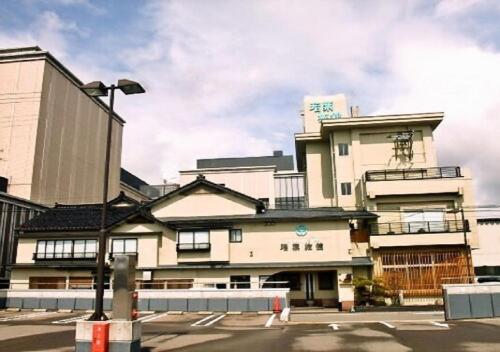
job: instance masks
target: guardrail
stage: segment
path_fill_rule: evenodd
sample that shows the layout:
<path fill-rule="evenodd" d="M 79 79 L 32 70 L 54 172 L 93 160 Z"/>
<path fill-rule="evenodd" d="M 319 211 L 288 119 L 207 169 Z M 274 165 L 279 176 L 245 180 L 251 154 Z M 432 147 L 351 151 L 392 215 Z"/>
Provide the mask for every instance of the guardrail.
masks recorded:
<path fill-rule="evenodd" d="M 156 279 L 154 280 L 136 280 L 136 289 L 143 290 L 169 290 L 182 289 L 203 290 L 248 289 L 262 289 L 289 288 L 289 281 L 265 281 L 255 282 L 245 281 L 232 281 L 226 282 L 222 281 L 212 282 L 193 282 L 192 279 L 179 279 L 175 280 L 167 279 Z M 88 282 L 72 282 L 70 277 L 70 280 L 52 281 L 40 281 L 32 282 L 25 280 L 12 282 L 8 285 L 10 290 L 74 290 L 91 290 L 95 289 L 95 283 L 90 277 Z M 113 285 L 112 280 L 107 286 L 112 289 Z"/>
<path fill-rule="evenodd" d="M 369 227 L 370 231 L 370 235 L 410 235 L 415 234 L 438 233 L 449 233 L 462 232 L 465 230 L 470 232 L 467 219 L 465 223 L 461 220 L 446 220 L 444 221 L 429 221 L 407 222 L 379 223 L 370 224 Z"/>
<path fill-rule="evenodd" d="M 177 243 L 176 248 L 177 248 L 177 252 L 188 251 L 209 251 L 211 247 L 211 243 Z"/>
<path fill-rule="evenodd" d="M 372 170 L 365 172 L 365 181 L 382 181 L 405 180 L 437 179 L 444 178 L 457 178 L 462 176 L 460 167 L 438 167 L 434 168 L 426 168 L 406 169 Z"/>

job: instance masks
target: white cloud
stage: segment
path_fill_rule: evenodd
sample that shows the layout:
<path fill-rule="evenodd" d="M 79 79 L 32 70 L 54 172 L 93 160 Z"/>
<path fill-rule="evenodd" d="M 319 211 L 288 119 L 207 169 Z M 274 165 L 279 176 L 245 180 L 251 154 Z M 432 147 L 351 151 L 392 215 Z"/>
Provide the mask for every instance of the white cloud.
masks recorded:
<path fill-rule="evenodd" d="M 494 2 L 442 1 L 434 5 L 425 1 L 403 2 L 300 1 L 276 0 L 244 2 L 193 1 L 153 1 L 138 14 L 141 28 L 151 33 L 139 46 L 124 46 L 114 59 L 130 64 L 127 72 L 105 72 L 87 63 L 100 61 L 90 52 L 68 55 L 67 60 L 77 75 L 93 79 L 109 79 L 124 75 L 145 84 L 147 95 L 117 99 L 117 108 L 128 121 L 125 130 L 123 162 L 125 167 L 152 183 L 174 175 L 178 169 L 193 167 L 196 158 L 207 157 L 269 154 L 283 145 L 291 151 L 294 132 L 301 128 L 298 116 L 302 96 L 343 92 L 365 113 L 445 111 L 447 117 L 436 133 L 439 160 L 444 164 L 462 164 L 471 167 L 477 182 L 481 202 L 500 203 L 499 163 L 493 162 L 499 145 L 490 132 L 499 128 L 499 85 L 494 79 L 500 76 L 499 51 L 477 40 L 472 31 L 466 31 L 460 26 L 466 13 L 468 23 L 480 24 L 482 35 L 496 32 L 488 28 L 494 21 L 484 21 L 485 14 L 498 17 L 498 7 Z M 73 30 L 70 25 L 58 26 L 56 22 L 45 30 L 54 43 L 46 42 L 66 54 L 64 37 Z"/>

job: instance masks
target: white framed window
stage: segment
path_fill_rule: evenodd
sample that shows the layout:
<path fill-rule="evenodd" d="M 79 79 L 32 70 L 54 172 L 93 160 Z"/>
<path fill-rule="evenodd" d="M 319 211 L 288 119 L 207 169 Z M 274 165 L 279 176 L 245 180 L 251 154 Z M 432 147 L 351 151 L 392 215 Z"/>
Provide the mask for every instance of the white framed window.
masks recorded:
<path fill-rule="evenodd" d="M 351 187 L 351 183 L 349 182 L 345 182 L 341 183 L 341 195 L 351 195 L 352 193 Z"/>
<path fill-rule="evenodd" d="M 242 229 L 230 229 L 229 232 L 229 241 L 232 243 L 238 243 L 242 242 Z"/>
<path fill-rule="evenodd" d="M 209 230 L 183 230 L 178 232 L 177 248 L 180 250 L 194 250 L 209 249 L 210 247 Z"/>
<path fill-rule="evenodd" d="M 133 238 L 129 238 L 125 239 L 112 239 L 112 253 L 115 254 L 133 254 L 137 253 L 137 239 Z"/>
<path fill-rule="evenodd" d="M 95 258 L 96 254 L 97 240 L 38 240 L 36 248 L 36 259 L 65 259 L 78 258 Z"/>
<path fill-rule="evenodd" d="M 349 155 L 349 145 L 346 143 L 340 143 L 339 142 L 338 147 L 339 156 L 345 156 Z"/>

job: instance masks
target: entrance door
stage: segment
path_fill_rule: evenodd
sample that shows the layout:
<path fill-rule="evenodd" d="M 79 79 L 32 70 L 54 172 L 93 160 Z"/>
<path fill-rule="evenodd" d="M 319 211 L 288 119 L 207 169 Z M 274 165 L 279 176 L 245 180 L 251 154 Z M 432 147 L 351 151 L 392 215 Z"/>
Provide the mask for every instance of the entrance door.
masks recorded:
<path fill-rule="evenodd" d="M 305 273 L 305 282 L 306 296 L 306 300 L 314 300 L 314 284 L 313 277 L 314 277 L 312 273 Z"/>

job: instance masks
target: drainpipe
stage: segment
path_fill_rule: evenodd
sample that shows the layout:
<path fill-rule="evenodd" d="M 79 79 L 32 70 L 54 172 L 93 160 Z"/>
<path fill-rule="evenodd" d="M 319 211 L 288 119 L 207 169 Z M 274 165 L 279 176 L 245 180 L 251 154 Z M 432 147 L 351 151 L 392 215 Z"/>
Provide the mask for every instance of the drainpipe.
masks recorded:
<path fill-rule="evenodd" d="M 333 132 L 330 132 L 329 136 L 330 146 L 331 165 L 332 169 L 332 176 L 333 182 L 334 198 L 335 206 L 338 207 L 338 203 L 337 182 L 337 174 L 336 170 L 335 153 L 334 145 Z"/>

